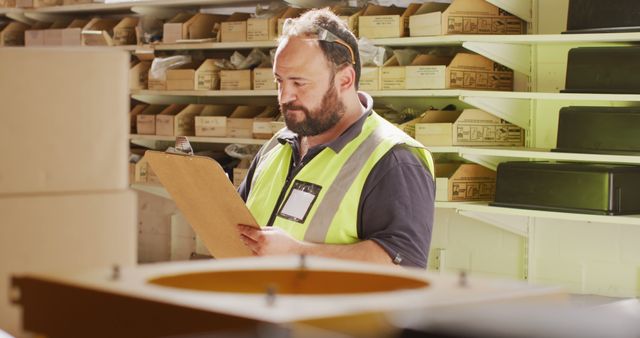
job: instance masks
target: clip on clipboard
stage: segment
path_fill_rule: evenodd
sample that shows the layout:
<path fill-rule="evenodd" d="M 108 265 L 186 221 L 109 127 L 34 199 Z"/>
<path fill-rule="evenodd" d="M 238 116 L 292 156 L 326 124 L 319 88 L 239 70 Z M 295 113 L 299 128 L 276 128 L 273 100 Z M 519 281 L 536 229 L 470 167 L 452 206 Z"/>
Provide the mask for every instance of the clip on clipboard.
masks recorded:
<path fill-rule="evenodd" d="M 156 174 L 198 236 L 200 236 L 210 253 L 216 258 L 224 258 L 252 256 L 252 252 L 242 241 L 236 225 L 242 224 L 259 227 L 249 210 L 218 163 L 209 157 L 193 156 L 191 151 L 182 151 L 178 146 L 183 141 L 179 139 L 176 143 L 178 150 L 170 152 L 146 151 L 145 156 Z"/>

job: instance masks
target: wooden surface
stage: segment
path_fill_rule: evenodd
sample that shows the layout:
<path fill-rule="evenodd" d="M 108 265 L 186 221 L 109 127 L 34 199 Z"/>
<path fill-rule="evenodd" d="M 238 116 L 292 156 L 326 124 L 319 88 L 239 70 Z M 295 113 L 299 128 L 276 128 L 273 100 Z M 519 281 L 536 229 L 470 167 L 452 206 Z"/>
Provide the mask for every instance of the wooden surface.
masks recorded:
<path fill-rule="evenodd" d="M 218 163 L 206 157 L 177 155 L 160 152 L 148 151 L 145 156 L 180 210 L 196 232 L 202 239 L 210 253 L 217 258 L 252 256 L 251 252 L 241 240 L 236 225 L 241 224 L 252 225 L 258 227 L 257 223 Z"/>

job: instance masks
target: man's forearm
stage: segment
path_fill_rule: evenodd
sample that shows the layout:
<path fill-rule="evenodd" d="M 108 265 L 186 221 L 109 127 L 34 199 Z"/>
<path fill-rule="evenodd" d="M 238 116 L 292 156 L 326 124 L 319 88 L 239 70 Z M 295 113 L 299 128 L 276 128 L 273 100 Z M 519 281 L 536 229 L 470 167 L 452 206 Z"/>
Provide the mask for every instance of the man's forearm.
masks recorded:
<path fill-rule="evenodd" d="M 389 255 L 382 247 L 372 240 L 366 240 L 353 244 L 336 245 L 328 244 L 320 244 L 305 242 L 302 243 L 302 250 L 304 254 L 333 258 L 362 261 L 374 263 L 394 265 Z"/>

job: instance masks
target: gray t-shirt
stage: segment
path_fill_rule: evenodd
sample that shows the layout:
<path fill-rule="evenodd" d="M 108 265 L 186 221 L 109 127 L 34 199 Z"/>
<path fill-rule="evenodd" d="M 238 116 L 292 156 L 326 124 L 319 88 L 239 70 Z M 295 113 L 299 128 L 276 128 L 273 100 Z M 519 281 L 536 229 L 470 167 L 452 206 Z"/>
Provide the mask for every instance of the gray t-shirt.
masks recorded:
<path fill-rule="evenodd" d="M 381 245 L 395 263 L 408 266 L 426 267 L 433 225 L 435 186 L 432 175 L 408 149 L 400 145 L 394 147 L 378 161 L 367 178 L 359 202 L 357 222 L 358 237 L 362 240 L 372 240 Z M 360 134 L 365 121 L 372 111 L 372 99 L 364 93 L 359 94 L 368 111 L 339 137 L 332 142 L 309 149 L 304 158 L 300 159 L 298 136 L 293 132 L 286 130 L 280 133 L 278 141 L 283 144 L 288 142 L 293 148 L 291 166 L 288 170 L 289 175 L 293 175 L 299 167 L 307 164 L 326 147 L 338 152 L 348 143 Z M 255 158 L 246 177 L 238 190 L 242 198 L 246 201 L 256 164 Z"/>

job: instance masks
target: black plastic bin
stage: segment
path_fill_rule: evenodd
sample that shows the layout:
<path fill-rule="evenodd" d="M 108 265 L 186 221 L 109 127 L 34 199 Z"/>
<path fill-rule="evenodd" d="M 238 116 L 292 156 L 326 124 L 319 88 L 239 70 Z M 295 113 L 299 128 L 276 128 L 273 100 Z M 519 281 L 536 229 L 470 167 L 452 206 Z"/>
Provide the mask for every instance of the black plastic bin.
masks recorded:
<path fill-rule="evenodd" d="M 562 107 L 559 116 L 557 139 L 557 148 L 552 151 L 561 152 L 608 154 L 627 155 L 640 155 L 640 107 L 603 107 L 581 106 Z"/>
<path fill-rule="evenodd" d="M 640 167 L 627 165 L 553 162 L 505 162 L 498 165 L 495 201 L 490 205 L 497 206 L 590 214 L 613 215 L 640 214 Z"/>
<path fill-rule="evenodd" d="M 574 48 L 569 51 L 568 56 L 565 90 L 562 92 L 575 93 L 597 93 L 640 94 L 640 47 L 636 46 L 626 47 L 584 47 Z"/>
<path fill-rule="evenodd" d="M 629 32 L 640 32 L 640 1 L 636 0 L 570 0 L 569 5 L 567 23 L 567 30 L 563 33 L 606 33 Z"/>

